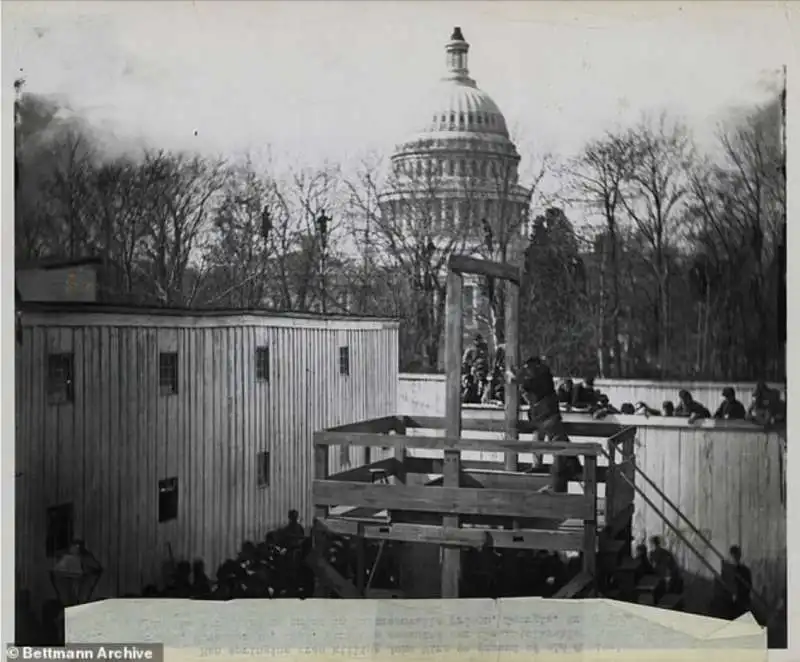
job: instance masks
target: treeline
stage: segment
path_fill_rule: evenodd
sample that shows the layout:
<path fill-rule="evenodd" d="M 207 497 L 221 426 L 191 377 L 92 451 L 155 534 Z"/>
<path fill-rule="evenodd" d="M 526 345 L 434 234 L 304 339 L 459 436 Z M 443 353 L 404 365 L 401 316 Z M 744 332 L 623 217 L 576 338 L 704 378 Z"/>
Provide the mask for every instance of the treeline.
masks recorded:
<path fill-rule="evenodd" d="M 110 156 L 95 132 L 51 100 L 19 90 L 16 108 L 16 256 L 18 267 L 47 258 L 100 257 L 104 300 L 138 304 L 227 308 L 268 307 L 288 311 L 386 315 L 401 318 L 401 370 L 436 371 L 441 358 L 446 280 L 442 268 L 452 252 L 468 251 L 496 259 L 525 262 L 526 277 L 522 293 L 524 351 L 546 354 L 555 371 L 623 377 L 738 380 L 785 379 L 785 176 L 781 96 L 720 131 L 718 145 L 711 155 L 700 155 L 686 129 L 666 115 L 591 142 L 575 159 L 559 162 L 548 159 L 522 184 L 529 188 L 533 220 L 516 218 L 518 195 L 507 171 L 475 172 L 475 191 L 493 177 L 497 206 L 488 212 L 464 210 L 460 226 L 431 203 L 444 175 L 435 165 L 412 172 L 382 172 L 381 159 L 368 160 L 353 174 L 331 164 L 309 169 L 157 151 Z M 502 342 L 503 285 L 485 282 L 481 288 L 489 306 L 476 312 L 498 342 Z M 559 196 L 545 200 L 539 185 L 545 175 L 559 181 Z M 404 204 L 379 207 L 378 194 L 389 187 Z M 586 220 L 571 223 L 562 209 Z M 523 226 L 529 226 L 529 238 L 519 239 Z"/>

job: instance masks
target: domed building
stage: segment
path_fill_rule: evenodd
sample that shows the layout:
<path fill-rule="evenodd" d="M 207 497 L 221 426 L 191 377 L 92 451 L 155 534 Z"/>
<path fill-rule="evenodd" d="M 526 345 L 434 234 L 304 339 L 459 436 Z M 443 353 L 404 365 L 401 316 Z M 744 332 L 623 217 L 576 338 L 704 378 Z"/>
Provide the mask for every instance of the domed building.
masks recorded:
<path fill-rule="evenodd" d="M 495 259 L 510 259 L 529 232 L 528 210 L 531 191 L 518 183 L 519 153 L 510 138 L 505 118 L 497 105 L 487 93 L 481 90 L 469 75 L 468 62 L 469 45 L 457 26 L 445 47 L 447 72 L 430 101 L 419 128 L 411 137 L 396 147 L 391 159 L 391 181 L 378 200 L 384 217 L 393 219 L 406 242 L 423 242 L 432 249 L 472 253 Z M 476 312 L 481 306 L 477 279 L 473 278 L 465 281 L 466 311 L 465 328 L 474 333 L 478 324 Z M 487 248 L 487 235 L 491 236 L 492 249 Z"/>

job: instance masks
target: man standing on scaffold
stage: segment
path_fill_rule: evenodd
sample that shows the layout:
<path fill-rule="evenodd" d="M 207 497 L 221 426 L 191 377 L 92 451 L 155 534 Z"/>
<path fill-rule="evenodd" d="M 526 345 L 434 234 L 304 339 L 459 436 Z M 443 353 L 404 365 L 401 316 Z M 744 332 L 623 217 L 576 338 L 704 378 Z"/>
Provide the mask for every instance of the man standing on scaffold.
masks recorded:
<path fill-rule="evenodd" d="M 528 417 L 537 429 L 534 438 L 551 442 L 570 442 L 562 421 L 553 376 L 549 368 L 539 355 L 526 360 L 519 370 L 508 368 L 506 373 L 509 380 L 516 381 L 522 394 L 529 405 Z M 567 493 L 569 481 L 579 479 L 582 475 L 582 468 L 577 456 L 555 455 L 551 467 L 551 485 L 542 489 L 556 493 Z"/>

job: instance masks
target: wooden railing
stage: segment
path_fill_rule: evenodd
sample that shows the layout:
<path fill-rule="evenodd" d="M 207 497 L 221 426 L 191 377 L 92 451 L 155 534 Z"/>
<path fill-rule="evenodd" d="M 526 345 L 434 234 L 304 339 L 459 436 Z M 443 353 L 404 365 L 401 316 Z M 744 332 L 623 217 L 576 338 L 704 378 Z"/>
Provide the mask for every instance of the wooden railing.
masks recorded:
<path fill-rule="evenodd" d="M 598 513 L 598 475 L 597 458 L 604 450 L 595 442 L 553 443 L 407 435 L 408 427 L 438 428 L 443 419 L 415 419 L 396 417 L 394 424 L 389 418 L 315 433 L 315 476 L 312 487 L 316 524 L 323 531 L 369 539 L 437 543 L 447 548 L 487 546 L 523 549 L 584 550 L 584 573 L 595 575 Z M 407 455 L 410 449 L 429 449 L 461 455 L 461 450 L 520 454 L 537 453 L 583 457 L 584 494 L 539 493 L 538 489 L 549 482 L 549 476 L 502 470 L 475 469 L 467 462 L 460 462 L 458 487 L 410 484 L 408 473 L 431 474 L 443 470 L 448 458 L 420 458 Z M 328 473 L 330 446 L 349 445 L 392 450 L 393 456 L 333 475 Z M 580 520 L 580 528 L 559 529 L 565 520 Z M 460 517 L 457 527 L 448 523 L 447 517 Z M 388 480 L 388 484 L 373 482 L 376 474 Z M 382 432 L 366 431 L 370 428 L 382 428 Z M 342 507 L 351 507 L 343 516 Z M 340 516 L 331 516 L 335 507 Z M 483 427 L 484 421 L 473 421 Z"/>

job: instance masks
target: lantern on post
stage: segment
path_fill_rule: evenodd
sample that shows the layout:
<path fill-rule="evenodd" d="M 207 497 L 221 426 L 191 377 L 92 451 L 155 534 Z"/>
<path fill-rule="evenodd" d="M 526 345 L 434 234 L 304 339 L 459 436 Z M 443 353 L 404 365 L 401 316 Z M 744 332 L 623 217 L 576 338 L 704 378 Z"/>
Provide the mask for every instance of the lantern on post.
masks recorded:
<path fill-rule="evenodd" d="M 88 551 L 82 540 L 74 540 L 68 551 L 56 563 L 54 567 L 50 572 L 51 581 L 61 604 L 66 607 L 85 603 L 89 601 L 103 572 L 103 568 L 92 553 Z"/>

